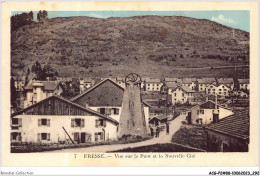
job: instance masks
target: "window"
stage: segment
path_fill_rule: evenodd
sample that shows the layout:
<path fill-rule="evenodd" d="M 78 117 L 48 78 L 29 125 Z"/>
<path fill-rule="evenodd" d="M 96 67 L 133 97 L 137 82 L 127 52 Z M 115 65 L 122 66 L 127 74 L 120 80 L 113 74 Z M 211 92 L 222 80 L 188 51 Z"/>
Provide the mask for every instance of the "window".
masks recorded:
<path fill-rule="evenodd" d="M 18 118 L 13 118 L 12 121 L 13 126 L 14 125 L 18 125 Z"/>
<path fill-rule="evenodd" d="M 95 140 L 96 142 L 105 140 L 104 136 L 104 132 L 98 132 L 96 133 L 95 134 Z"/>
<path fill-rule="evenodd" d="M 50 127 L 50 119 L 38 119 L 38 126 L 45 126 Z"/>
<path fill-rule="evenodd" d="M 224 86 L 221 87 L 224 88 Z"/>
<path fill-rule="evenodd" d="M 208 89 L 208 92 L 212 91 L 210 90 L 212 89 Z"/>
<path fill-rule="evenodd" d="M 227 91 L 227 89 L 224 89 L 224 91 Z"/>
<path fill-rule="evenodd" d="M 182 97 L 184 97 L 184 93 L 182 93 Z"/>
<path fill-rule="evenodd" d="M 214 91 L 215 91 L 215 89 L 211 89 Z"/>
<path fill-rule="evenodd" d="M 106 127 L 106 120 L 104 119 L 96 119 L 96 126 L 95 124 L 96 128 L 101 127 Z"/>
<path fill-rule="evenodd" d="M 101 114 L 105 114 L 106 110 L 105 112 L 105 108 L 100 108 L 100 112 Z"/>
<path fill-rule="evenodd" d="M 210 86 L 210 88 L 213 88 L 213 86 Z"/>
<path fill-rule="evenodd" d="M 219 91 L 222 91 L 222 89 L 219 89 Z"/>
<path fill-rule="evenodd" d="M 176 93 L 174 93 L 175 98 L 176 97 Z"/>
<path fill-rule="evenodd" d="M 119 115 L 119 108 L 113 108 L 111 109 L 112 113 L 110 114 L 115 115 Z"/>
<path fill-rule="evenodd" d="M 204 110 L 197 110 L 197 115 L 202 114 L 204 114 Z"/>
<path fill-rule="evenodd" d="M 77 118 L 73 119 L 71 119 L 71 126 L 72 128 L 77 127 L 85 128 L 84 127 L 85 123 L 85 119 Z"/>
<path fill-rule="evenodd" d="M 50 141 L 50 133 L 38 133 L 38 141 L 45 140 Z"/>

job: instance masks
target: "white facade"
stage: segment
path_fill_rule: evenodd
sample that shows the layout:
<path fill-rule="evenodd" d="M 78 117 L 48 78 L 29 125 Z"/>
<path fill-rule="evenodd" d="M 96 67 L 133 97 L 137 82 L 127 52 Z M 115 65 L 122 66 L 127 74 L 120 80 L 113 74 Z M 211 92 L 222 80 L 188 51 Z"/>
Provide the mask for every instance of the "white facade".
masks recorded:
<path fill-rule="evenodd" d="M 210 95 L 214 95 L 225 96 L 229 96 L 229 94 L 230 88 L 222 84 L 218 86 L 214 85 L 215 84 L 211 84 L 207 86 L 206 89 L 206 93 Z"/>
<path fill-rule="evenodd" d="M 52 96 L 55 95 L 62 95 L 60 94 L 64 91 L 63 90 L 60 85 L 57 86 L 55 90 L 52 91 L 44 90 L 44 87 L 41 85 L 37 85 L 32 87 L 34 88 L 30 91 L 27 91 L 26 94 L 26 100 L 24 102 L 24 108 L 25 108 L 42 100 Z"/>
<path fill-rule="evenodd" d="M 12 119 L 20 119 L 21 123 L 17 129 L 13 129 L 11 133 L 12 135 L 12 141 L 33 142 L 48 143 L 71 142 L 69 137 L 67 134 L 68 133 L 74 142 L 76 143 L 80 141 L 80 143 L 91 142 L 97 142 L 117 139 L 117 125 L 116 125 L 108 120 L 95 116 L 67 116 L 69 115 L 62 116 L 54 115 L 50 116 L 44 115 L 17 115 Z M 18 126 L 18 124 L 13 124 L 12 126 L 13 128 Z M 20 134 L 22 136 L 17 138 L 16 134 Z M 68 132 L 66 134 L 65 129 Z"/>
<path fill-rule="evenodd" d="M 183 88 L 178 87 L 178 88 L 173 89 L 175 90 L 171 90 L 172 99 L 172 103 L 173 105 L 178 104 L 183 104 L 189 102 L 189 101 L 193 96 L 193 92 L 187 92 L 182 89 Z"/>

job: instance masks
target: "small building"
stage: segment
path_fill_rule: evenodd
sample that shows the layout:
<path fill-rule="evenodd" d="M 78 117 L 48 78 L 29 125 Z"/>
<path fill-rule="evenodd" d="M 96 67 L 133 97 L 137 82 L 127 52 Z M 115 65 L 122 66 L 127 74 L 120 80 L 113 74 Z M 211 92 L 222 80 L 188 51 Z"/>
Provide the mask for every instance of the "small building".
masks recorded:
<path fill-rule="evenodd" d="M 186 103 L 190 104 L 192 100 L 194 92 L 196 91 L 189 88 L 191 87 L 183 86 L 179 86 L 175 87 L 175 88 L 171 90 L 172 99 L 172 103 L 173 105 L 178 104 L 184 104 Z"/>
<path fill-rule="evenodd" d="M 239 85 L 239 89 L 242 90 L 250 90 L 250 88 L 249 79 L 238 79 Z"/>
<path fill-rule="evenodd" d="M 222 84 L 218 85 L 218 86 L 214 84 L 209 84 L 206 88 L 206 93 L 210 95 L 226 96 L 229 96 L 229 92 L 231 91 L 231 88 L 226 86 L 227 85 Z"/>
<path fill-rule="evenodd" d="M 85 79 L 80 79 L 80 93 L 82 93 L 87 89 L 94 85 L 94 80 L 93 82 L 92 78 L 83 78 Z"/>
<path fill-rule="evenodd" d="M 244 109 L 246 110 L 239 111 L 232 115 L 226 117 L 219 121 L 220 122 L 214 123 L 209 125 L 204 128 L 207 136 L 207 151 L 212 152 L 248 152 L 249 138 L 249 127 L 250 123 L 249 116 L 249 109 Z"/>
<path fill-rule="evenodd" d="M 96 142 L 105 141 L 111 139 L 117 139 L 117 132 L 118 122 L 110 117 L 99 113 L 88 108 L 79 105 L 63 98 L 53 95 L 26 108 L 20 111 L 16 112 L 11 115 L 11 142 L 19 142 L 46 143 L 63 143 L 67 142 L 76 143 Z"/>
<path fill-rule="evenodd" d="M 121 87 L 125 88 L 125 78 L 123 77 L 116 77 L 115 79 L 116 83 L 120 85 Z"/>
<path fill-rule="evenodd" d="M 25 82 L 25 76 L 13 76 L 14 82 L 15 87 L 17 92 L 20 92 L 24 90 Z"/>
<path fill-rule="evenodd" d="M 59 81 L 42 81 L 30 80 L 29 82 L 24 89 L 25 91 L 26 97 L 24 103 L 24 108 L 25 108 L 38 102 L 53 95 L 61 95 L 61 94 L 63 91 L 63 87 Z"/>
<path fill-rule="evenodd" d="M 166 93 L 170 95 L 171 95 L 173 91 L 179 84 L 178 83 L 170 82 L 165 82 L 161 87 L 161 93 L 165 93 L 166 95 Z"/>
<path fill-rule="evenodd" d="M 160 80 L 161 79 L 153 78 L 145 78 L 143 79 L 142 79 L 144 86 L 143 84 L 143 89 L 146 91 L 155 91 L 159 92 L 161 87 L 163 84 Z M 141 87 L 142 89 L 142 84 Z"/>
<path fill-rule="evenodd" d="M 219 78 L 217 79 L 218 85 L 224 84 L 222 85 L 226 85 L 224 86 L 229 87 L 232 91 L 234 88 L 234 79 L 232 78 Z"/>
<path fill-rule="evenodd" d="M 192 90 L 196 90 L 196 85 L 197 87 L 196 80 L 197 82 L 196 78 L 182 78 L 180 81 L 181 86 L 185 86 L 190 88 Z"/>
<path fill-rule="evenodd" d="M 149 121 L 149 126 L 151 127 L 155 127 L 159 125 L 159 126 L 166 125 L 167 121 L 168 118 L 164 115 L 160 115 L 152 117 Z"/>
<path fill-rule="evenodd" d="M 215 78 L 201 78 L 197 79 L 197 83 L 196 81 L 197 85 L 196 86 L 198 91 L 205 91 L 207 86 L 210 84 L 215 84 L 216 86 L 217 83 Z"/>
<path fill-rule="evenodd" d="M 206 100 L 206 101 L 199 104 L 191 108 L 191 111 L 187 117 L 187 120 L 189 124 L 208 124 L 212 122 L 213 122 L 214 118 L 213 117 L 215 112 L 217 112 L 218 116 L 218 120 L 220 120 L 228 116 L 233 114 L 232 110 L 223 106 L 219 105 L 216 103 L 217 101 Z"/>

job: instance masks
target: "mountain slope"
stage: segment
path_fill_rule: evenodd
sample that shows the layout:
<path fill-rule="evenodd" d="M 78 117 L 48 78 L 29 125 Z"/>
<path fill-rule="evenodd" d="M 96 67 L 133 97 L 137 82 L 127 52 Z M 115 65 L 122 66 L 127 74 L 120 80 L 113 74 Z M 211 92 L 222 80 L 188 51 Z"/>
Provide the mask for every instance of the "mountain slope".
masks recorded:
<path fill-rule="evenodd" d="M 168 76 L 202 76 L 210 74 L 220 76 L 232 76 L 233 69 L 213 70 L 208 71 L 202 70 L 175 70 L 176 67 L 209 67 L 231 65 L 248 64 L 249 60 L 249 33 L 241 30 L 233 29 L 211 21 L 178 16 L 137 16 L 139 17 L 101 19 L 88 17 L 77 17 L 57 18 L 49 19 L 41 23 L 36 22 L 30 25 L 25 26 L 12 33 L 11 38 L 11 48 L 12 74 L 24 74 L 27 69 L 37 60 L 43 64 L 50 63 L 54 69 L 58 71 L 61 76 L 106 76 L 110 74 L 117 76 L 125 75 L 131 72 L 136 72 L 144 76 L 151 76 L 155 77 Z M 245 70 L 241 76 L 248 76 L 248 70 Z"/>

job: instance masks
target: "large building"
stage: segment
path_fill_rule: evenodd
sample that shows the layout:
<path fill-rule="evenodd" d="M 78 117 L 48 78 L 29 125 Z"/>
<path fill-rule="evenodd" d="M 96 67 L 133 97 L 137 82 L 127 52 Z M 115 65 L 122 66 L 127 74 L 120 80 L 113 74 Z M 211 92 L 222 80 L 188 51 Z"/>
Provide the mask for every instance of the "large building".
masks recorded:
<path fill-rule="evenodd" d="M 217 79 L 218 85 L 224 84 L 222 85 L 226 85 L 224 86 L 229 87 L 232 91 L 234 88 L 234 79 L 232 78 L 219 78 Z"/>
<path fill-rule="evenodd" d="M 249 138 L 249 126 L 250 122 L 249 117 L 249 110 L 247 109 L 245 110 L 239 111 L 234 114 L 224 118 L 218 122 L 216 123 L 210 124 L 209 126 L 205 127 L 205 129 L 207 136 L 207 150 L 211 152 L 248 152 Z"/>
<path fill-rule="evenodd" d="M 185 86 L 190 88 L 191 90 L 195 90 L 197 85 L 196 80 L 197 82 L 196 78 L 183 78 L 179 81 L 181 85 L 181 86 Z"/>
<path fill-rule="evenodd" d="M 63 91 L 63 87 L 59 81 L 40 81 L 30 80 L 29 82 L 24 89 L 25 90 L 26 98 L 24 102 L 24 108 L 25 108 L 40 101 L 49 97 L 53 95 L 61 95 L 61 94 Z"/>
<path fill-rule="evenodd" d="M 198 91 L 205 91 L 207 86 L 210 84 L 215 84 L 216 86 L 217 83 L 215 78 L 199 78 L 201 79 L 197 79 L 197 86 L 196 86 Z"/>
<path fill-rule="evenodd" d="M 107 115 L 119 122 L 122 109 L 123 96 L 124 92 L 124 88 L 111 79 L 110 78 L 106 78 L 101 81 L 83 93 L 71 99 L 71 101 L 72 101 L 82 106 L 87 107 L 98 112 L 102 114 Z M 142 103 L 144 107 L 145 118 L 147 126 L 148 126 L 149 113 L 149 105 L 143 102 Z"/>
<path fill-rule="evenodd" d="M 188 114 L 187 119 L 188 123 L 191 124 L 208 124 L 214 121 L 214 113 L 216 112 L 218 115 L 218 120 L 224 119 L 223 118 L 233 114 L 232 110 L 230 109 L 217 104 L 216 101 L 214 102 L 210 100 L 206 100 L 206 101 L 199 104 L 191 108 L 191 112 Z"/>
<path fill-rule="evenodd" d="M 250 90 L 250 88 L 249 79 L 238 79 L 239 85 L 239 89 L 242 90 Z"/>
<path fill-rule="evenodd" d="M 143 78 L 142 80 L 143 82 L 141 86 L 141 88 L 142 88 L 146 91 L 152 91 L 159 92 L 161 87 L 164 84 L 159 80 L 161 79 L 155 78 Z"/>
<path fill-rule="evenodd" d="M 191 103 L 195 90 L 190 89 L 190 87 L 184 86 L 178 86 L 176 87 L 171 90 L 172 102 L 173 105 L 178 104 L 180 104 Z"/>
<path fill-rule="evenodd" d="M 82 106 L 60 97 L 53 95 L 26 108 L 11 115 L 11 142 L 21 142 L 44 143 L 77 143 L 96 142 L 105 141 L 111 139 L 117 139 L 118 120 L 117 121 L 106 115 L 101 114 L 88 108 Z"/>
<path fill-rule="evenodd" d="M 231 88 L 226 86 L 227 85 L 222 84 L 218 85 L 218 86 L 214 84 L 209 84 L 206 88 L 206 93 L 210 95 L 226 96 L 229 96 L 229 92 L 231 91 Z"/>

